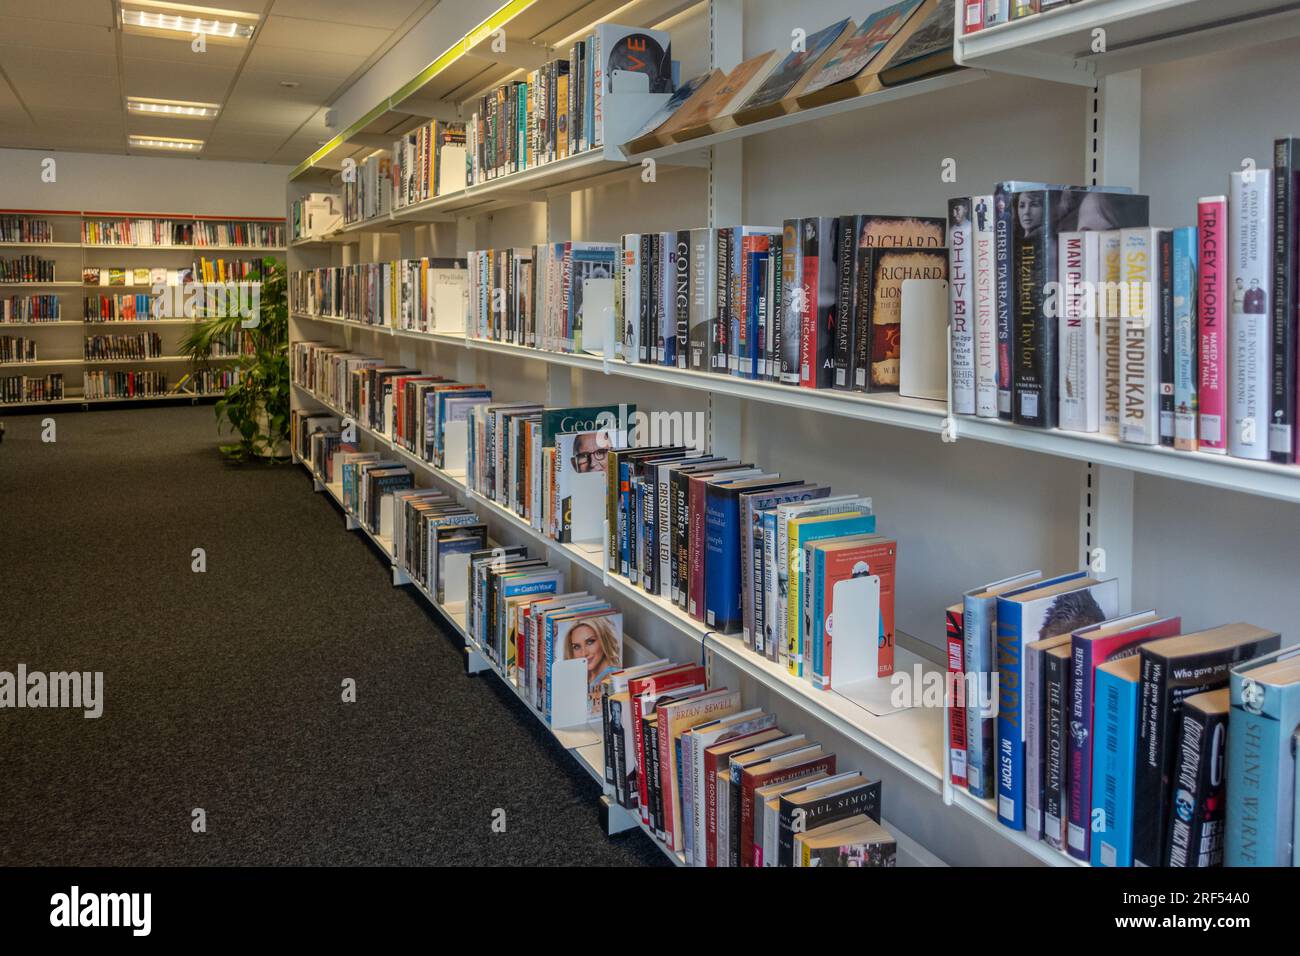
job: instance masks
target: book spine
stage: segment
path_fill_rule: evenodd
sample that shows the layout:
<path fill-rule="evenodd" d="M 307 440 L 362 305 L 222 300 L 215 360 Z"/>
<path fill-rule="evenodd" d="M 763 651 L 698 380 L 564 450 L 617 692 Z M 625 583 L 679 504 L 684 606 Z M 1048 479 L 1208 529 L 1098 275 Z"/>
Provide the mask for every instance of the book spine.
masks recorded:
<path fill-rule="evenodd" d="M 1048 728 L 1052 726 L 1046 667 L 1046 655 L 1031 646 L 1025 648 L 1023 673 L 1024 677 L 1025 725 L 1025 835 L 1032 840 L 1044 840 L 1043 818 L 1046 792 L 1046 762 L 1048 750 Z M 1060 821 L 1057 814 L 1053 821 Z"/>
<path fill-rule="evenodd" d="M 799 386 L 814 389 L 817 385 L 817 360 L 822 347 L 817 320 L 818 313 L 819 259 L 818 237 L 820 230 L 818 220 L 813 219 L 801 222 L 803 234 L 801 246 L 801 260 L 802 264 L 799 325 L 800 331 Z"/>
<path fill-rule="evenodd" d="M 1300 205 L 1297 189 L 1300 183 L 1300 139 L 1288 138 L 1275 142 L 1273 180 L 1272 319 L 1271 415 L 1269 425 L 1269 457 L 1274 463 L 1289 464 L 1296 461 L 1294 436 L 1296 414 L 1297 310 L 1300 298 L 1297 292 L 1297 215 Z"/>
<path fill-rule="evenodd" d="M 1286 849 L 1292 841 L 1278 836 L 1291 830 L 1293 806 L 1282 806 L 1277 798 L 1279 775 L 1294 772 L 1281 759 L 1281 735 L 1285 733 L 1288 751 L 1293 728 L 1282 728 L 1276 714 L 1270 715 L 1265 706 L 1258 713 L 1241 705 L 1237 683 L 1239 678 L 1234 674 L 1227 748 L 1226 792 L 1227 796 L 1224 865 L 1231 867 L 1283 866 L 1290 861 L 1293 854 Z M 1265 696 L 1276 692 L 1273 688 L 1264 688 Z"/>
<path fill-rule="evenodd" d="M 1066 740 L 1067 828 L 1067 846 L 1069 854 L 1085 861 L 1090 858 L 1090 820 L 1092 772 L 1092 739 L 1094 715 L 1094 669 L 1093 642 L 1074 640 L 1071 645 L 1068 708 L 1069 733 Z"/>
<path fill-rule="evenodd" d="M 1095 338 L 1088 335 L 1093 319 L 1089 307 L 1086 247 L 1087 238 L 1084 232 L 1065 232 L 1058 239 L 1058 283 L 1060 359 L 1059 363 L 1060 429 L 1080 432 L 1095 431 L 1097 427 L 1089 428 L 1089 401 L 1091 397 L 1088 378 L 1097 358 Z"/>
<path fill-rule="evenodd" d="M 1173 266 L 1174 385 L 1174 445 L 1179 451 L 1197 451 L 1197 384 L 1198 380 L 1195 299 L 1196 291 L 1197 229 L 1191 227 L 1174 230 Z"/>
<path fill-rule="evenodd" d="M 1138 732 L 1138 759 L 1136 763 L 1133 833 L 1133 858 L 1135 866 L 1159 866 L 1161 845 L 1164 835 L 1164 810 L 1162 800 L 1165 790 L 1163 775 L 1168 762 L 1167 751 L 1168 694 L 1167 679 L 1168 664 L 1142 652 Z"/>
<path fill-rule="evenodd" d="M 1091 864 L 1098 867 L 1131 866 L 1133 783 L 1136 758 L 1136 683 L 1117 679 L 1103 671 L 1098 674 L 1096 685 L 1097 703 L 1097 731 L 1094 735 L 1094 773 L 1092 815 L 1099 828 L 1092 835 Z"/>
<path fill-rule="evenodd" d="M 975 345 L 973 321 L 974 305 L 973 284 L 972 225 L 970 219 L 970 200 L 967 196 L 949 200 L 949 223 L 948 227 L 950 315 L 949 319 L 951 342 L 950 370 L 953 410 L 958 414 L 975 415 Z"/>
<path fill-rule="evenodd" d="M 1122 307 L 1121 330 L 1121 397 L 1120 436 L 1123 441 L 1151 445 L 1158 444 L 1158 322 L 1153 260 L 1159 230 L 1139 228 L 1122 230 L 1123 283 L 1128 302 Z"/>
<path fill-rule="evenodd" d="M 1015 280 L 1013 345 L 1014 363 L 1013 380 L 1015 423 L 1030 427 L 1055 428 L 1057 417 L 1057 398 L 1056 343 L 1059 330 L 1055 321 L 1049 321 L 1046 314 L 1045 295 L 1047 284 L 1057 272 L 1056 239 L 1048 208 L 1050 195 L 1039 192 L 1045 219 L 1036 235 L 1025 237 L 1015 243 L 1013 264 Z"/>
<path fill-rule="evenodd" d="M 964 678 L 965 671 L 963 629 L 963 609 L 954 607 L 947 610 L 945 615 L 947 659 L 947 669 L 950 676 L 950 687 L 965 689 L 958 695 L 948 694 L 947 711 L 949 762 L 949 780 L 955 786 L 967 786 L 967 696 L 969 685 Z"/>
<path fill-rule="evenodd" d="M 733 234 L 731 228 L 724 227 L 716 229 L 715 238 L 716 257 L 715 262 L 715 300 L 713 308 L 711 344 L 713 360 L 712 371 L 726 375 L 730 371 L 728 358 L 731 338 L 729 324 L 732 242 Z"/>
<path fill-rule="evenodd" d="M 1209 197 L 1198 200 L 1197 299 L 1196 317 L 1199 367 L 1197 396 L 1199 408 L 1198 423 L 1199 451 L 1217 454 L 1226 454 L 1227 336 L 1227 246 L 1226 242 L 1227 202 L 1225 197 Z"/>
<path fill-rule="evenodd" d="M 984 27 L 984 0 L 963 0 L 963 34 L 975 33 Z"/>
<path fill-rule="evenodd" d="M 987 195 L 973 197 L 973 257 L 975 396 L 976 416 L 983 418 L 997 418 L 997 366 L 994 231 L 992 218 L 993 196 Z"/>
<path fill-rule="evenodd" d="M 854 301 L 856 257 L 854 247 L 856 236 L 856 219 L 852 216 L 843 216 L 838 220 L 837 239 L 837 284 L 833 388 L 847 390 L 852 387 L 855 305 Z"/>
<path fill-rule="evenodd" d="M 1231 308 L 1229 323 L 1229 453 L 1235 457 L 1253 460 L 1269 459 L 1268 425 L 1272 342 L 1269 303 L 1272 273 L 1268 257 L 1272 248 L 1270 190 L 1271 170 L 1232 173 L 1229 203 L 1229 257 Z"/>
<path fill-rule="evenodd" d="M 856 260 L 855 268 L 856 284 L 854 291 L 855 309 L 854 330 L 853 391 L 868 392 L 872 356 L 874 279 L 875 265 L 873 248 L 859 245 L 854 251 Z"/>
<path fill-rule="evenodd" d="M 709 326 L 708 315 L 713 302 L 711 297 L 713 273 L 711 255 L 713 248 L 708 229 L 691 230 L 690 237 L 689 304 L 688 346 L 685 352 L 689 357 L 688 368 L 697 371 L 705 371 L 710 358 L 708 334 Z"/>
<path fill-rule="evenodd" d="M 995 789 L 992 776 L 996 718 L 990 715 L 992 700 L 986 697 L 991 686 L 991 667 L 993 648 L 993 625 L 991 619 L 997 605 L 991 599 L 964 598 L 963 615 L 963 648 L 966 672 L 972 676 L 968 684 L 968 699 L 966 715 L 967 739 L 966 747 L 968 788 L 972 795 L 982 799 L 992 798 Z"/>
<path fill-rule="evenodd" d="M 1067 790 L 1066 781 L 1067 737 L 1067 706 L 1070 678 L 1068 661 L 1057 655 L 1049 654 L 1044 656 L 1046 668 L 1043 709 L 1044 719 L 1043 804 L 1044 827 L 1043 839 L 1057 850 L 1064 847 Z M 1026 702 L 1026 708 L 1038 705 L 1031 699 Z"/>
<path fill-rule="evenodd" d="M 784 220 L 781 247 L 782 293 L 777 339 L 778 381 L 784 384 L 799 385 L 799 360 L 801 353 L 800 339 L 801 329 L 800 315 L 802 290 L 801 277 L 802 273 L 801 220 L 797 219 Z"/>
<path fill-rule="evenodd" d="M 1208 714 L 1196 708 L 1184 708 L 1181 715 L 1181 729 L 1176 771 L 1176 799 L 1170 818 L 1167 855 L 1163 865 L 1179 868 L 1217 867 L 1223 864 L 1224 834 L 1224 808 L 1223 763 L 1228 726 L 1225 714 Z"/>
<path fill-rule="evenodd" d="M 1015 290 L 1013 244 L 1013 225 L 1014 221 L 1013 194 L 1002 183 L 995 190 L 994 215 L 995 303 L 995 318 L 997 361 L 998 417 L 1004 420 L 1013 420 L 1012 340 L 1014 331 L 1013 312 L 1013 298 Z M 1003 18 L 986 20 L 986 26 L 1005 21 L 1005 0 L 999 0 L 1003 5 Z"/>
<path fill-rule="evenodd" d="M 999 677 L 999 706 L 997 720 L 997 814 L 1000 821 L 1011 829 L 1021 830 L 1025 829 L 1024 808 L 1024 701 L 1020 691 L 1022 684 L 1023 652 L 1019 605 L 999 600 L 997 606 L 996 639 L 997 670 Z"/>
<path fill-rule="evenodd" d="M 1158 425 L 1160 445 L 1173 448 L 1174 442 L 1175 386 L 1176 363 L 1175 354 L 1173 274 L 1173 230 L 1159 230 L 1157 243 L 1158 321 L 1159 369 L 1160 379 Z"/>

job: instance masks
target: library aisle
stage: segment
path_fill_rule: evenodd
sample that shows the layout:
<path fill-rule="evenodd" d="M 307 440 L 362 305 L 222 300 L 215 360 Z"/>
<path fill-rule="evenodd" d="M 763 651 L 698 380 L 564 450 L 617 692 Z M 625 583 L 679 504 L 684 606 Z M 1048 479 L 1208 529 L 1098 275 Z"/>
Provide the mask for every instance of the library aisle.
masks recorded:
<path fill-rule="evenodd" d="M 42 417 L 9 414 L 0 448 L 0 502 L 22 501 L 26 522 L 6 516 L 0 536 L 7 658 L 103 672 L 107 692 L 102 718 L 86 721 L 79 712 L 53 712 L 0 736 L 0 833 L 22 837 L 0 840 L 0 866 L 359 865 L 451 865 L 524 866 L 661 864 L 665 858 L 637 834 L 609 839 L 597 821 L 595 784 L 498 681 L 466 678 L 462 650 L 410 589 L 392 589 L 367 538 L 342 532 L 342 516 L 310 493 L 310 480 L 296 467 L 224 464 L 215 447 L 213 408 L 187 405 L 60 414 L 54 443 L 41 442 Z M 356 681 L 356 703 L 342 703 L 343 679 Z M 192 832 L 193 809 L 206 810 L 206 833 Z M 206 550 L 206 572 L 192 571 L 194 547 Z M 491 827 L 496 808 L 505 809 L 505 833 Z"/>

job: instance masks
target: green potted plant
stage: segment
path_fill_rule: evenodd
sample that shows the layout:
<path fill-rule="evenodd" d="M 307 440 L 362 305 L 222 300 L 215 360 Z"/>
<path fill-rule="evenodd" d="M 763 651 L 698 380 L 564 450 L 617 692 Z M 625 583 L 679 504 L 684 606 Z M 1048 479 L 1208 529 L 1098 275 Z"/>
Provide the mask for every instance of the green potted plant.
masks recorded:
<path fill-rule="evenodd" d="M 214 315 L 207 315 L 187 334 L 181 346 L 196 370 L 209 365 L 217 342 L 238 340 L 242 332 L 246 345 L 232 364 L 238 376 L 215 406 L 218 423 L 228 422 L 234 442 L 220 446 L 221 453 L 232 460 L 277 459 L 288 457 L 288 433 L 290 414 L 290 376 L 288 354 L 288 316 L 285 267 L 277 260 L 263 259 L 263 277 L 254 309 L 241 308 L 237 297 Z"/>

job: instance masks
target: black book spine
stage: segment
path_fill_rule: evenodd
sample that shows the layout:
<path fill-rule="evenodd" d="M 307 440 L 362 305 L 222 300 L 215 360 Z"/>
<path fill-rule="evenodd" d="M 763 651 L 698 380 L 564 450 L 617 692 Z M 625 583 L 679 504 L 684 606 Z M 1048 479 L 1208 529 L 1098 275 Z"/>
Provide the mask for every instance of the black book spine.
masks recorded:
<path fill-rule="evenodd" d="M 669 599 L 676 604 L 679 593 L 679 554 L 678 547 L 680 534 L 677 522 L 677 514 L 679 494 L 679 488 L 676 471 L 670 471 L 666 488 L 667 504 L 668 552 L 669 579 L 666 583 Z"/>
<path fill-rule="evenodd" d="M 714 313 L 711 320 L 714 363 L 711 371 L 722 374 L 729 374 L 730 335 L 729 320 L 731 301 L 731 260 L 733 232 L 730 227 L 716 229 L 716 276 Z"/>
<path fill-rule="evenodd" d="M 1058 335 L 1058 321 L 1047 318 L 1044 301 L 1047 282 L 1054 280 L 1057 271 L 1055 226 L 1051 218 L 1052 194 L 1041 190 L 1026 194 L 1016 194 L 1014 198 L 1019 203 L 1025 195 L 1030 197 L 1029 202 L 1041 202 L 1043 222 L 1033 234 L 1016 236 L 1013 265 L 1015 278 L 1013 372 L 1014 421 L 1018 424 L 1040 428 L 1054 428 L 1057 421 L 1057 400 L 1056 343 Z"/>
<path fill-rule="evenodd" d="M 656 466 L 648 466 L 646 475 L 643 479 L 642 530 L 643 549 L 642 554 L 642 588 L 650 593 L 657 593 L 658 564 L 657 543 L 657 521 Z"/>
<path fill-rule="evenodd" d="M 1014 324 L 1013 317 L 1014 290 L 1013 225 L 1014 221 L 1013 194 L 1002 184 L 996 186 L 994 208 L 995 298 L 996 320 L 998 408 L 999 419 L 1012 421 L 1013 391 L 1012 364 Z"/>
<path fill-rule="evenodd" d="M 677 501 L 674 513 L 674 520 L 677 531 L 676 559 L 677 563 L 676 578 L 677 597 L 676 602 L 681 609 L 686 610 L 689 584 L 689 479 L 684 473 L 674 473 L 674 481 L 678 487 Z"/>
<path fill-rule="evenodd" d="M 1166 661 L 1141 653 L 1141 679 L 1139 695 L 1138 752 L 1135 774 L 1133 857 L 1135 865 L 1152 866 L 1159 864 L 1163 817 L 1159 802 L 1163 797 L 1162 773 L 1165 765 L 1164 740 L 1168 665 Z"/>
<path fill-rule="evenodd" d="M 1224 770 L 1223 757 L 1227 731 L 1227 713 L 1207 713 L 1197 708 L 1187 708 L 1181 714 L 1181 730 L 1176 771 L 1176 788 L 1164 862 L 1166 866 L 1180 868 L 1216 867 L 1222 865 L 1225 833 Z"/>
<path fill-rule="evenodd" d="M 614 799 L 620 806 L 627 807 L 626 768 L 624 749 L 622 702 L 611 699 L 606 699 L 607 715 L 605 725 L 605 733 L 609 756 L 610 768 L 613 777 Z"/>
<path fill-rule="evenodd" d="M 1274 152 L 1274 226 L 1272 328 L 1273 345 L 1271 382 L 1272 388 L 1269 446 L 1271 461 L 1279 463 L 1295 462 L 1294 432 L 1296 415 L 1297 309 L 1297 216 L 1300 203 L 1297 194 L 1300 175 L 1300 139 L 1288 138 L 1276 141 Z"/>
<path fill-rule="evenodd" d="M 1173 230 L 1161 230 L 1157 232 L 1158 242 L 1158 316 L 1159 320 L 1160 376 L 1159 405 L 1159 437 L 1161 445 L 1174 447 L 1175 386 L 1175 373 L 1176 363 L 1175 350 L 1173 286 Z"/>
<path fill-rule="evenodd" d="M 663 839 L 662 793 L 658 755 L 659 751 L 659 728 L 656 720 L 646 724 L 646 758 L 648 777 L 648 785 L 650 826 L 659 838 Z"/>
<path fill-rule="evenodd" d="M 784 283 L 784 235 L 772 236 L 771 254 L 774 265 L 772 272 L 773 278 L 769 307 L 771 318 L 771 335 L 767 348 L 768 370 L 767 379 L 771 381 L 779 381 L 783 370 L 782 363 L 783 326 L 785 311 L 783 305 L 785 292 Z"/>
<path fill-rule="evenodd" d="M 638 323 L 639 327 L 639 335 L 638 356 L 641 361 L 647 361 L 650 354 L 649 323 L 649 299 L 652 269 L 653 235 L 644 232 L 639 238 L 640 254 L 640 271 L 639 278 L 640 286 Z"/>
<path fill-rule="evenodd" d="M 854 246 L 856 235 L 856 219 L 852 216 L 843 216 L 838 221 L 836 318 L 835 330 L 834 377 L 833 387 L 840 390 L 850 390 L 853 383 L 853 362 L 855 341 L 853 325 L 855 317 L 854 293 L 856 289 L 854 272 L 856 265 Z"/>
<path fill-rule="evenodd" d="M 675 296 L 674 300 L 676 323 L 676 367 L 684 369 L 688 367 L 689 337 L 689 324 L 691 297 L 691 235 L 689 229 L 676 232 L 676 250 L 674 284 Z"/>
<path fill-rule="evenodd" d="M 1069 685 L 1069 660 L 1053 654 L 1043 654 L 1044 673 L 1043 700 L 1039 702 L 1028 701 L 1026 706 L 1039 706 L 1041 710 L 1040 732 L 1043 736 L 1043 745 L 1040 751 L 1041 772 L 1037 775 L 1043 789 L 1038 801 L 1043 815 L 1045 841 L 1059 849 L 1063 848 L 1062 833 L 1062 821 L 1065 817 L 1067 728 L 1066 713 Z"/>
<path fill-rule="evenodd" d="M 854 292 L 855 306 L 854 332 L 853 391 L 865 392 L 869 390 L 869 379 L 872 355 L 872 329 L 875 263 L 875 253 L 872 248 L 859 246 L 854 250 L 856 262 L 855 266 L 856 288 Z"/>

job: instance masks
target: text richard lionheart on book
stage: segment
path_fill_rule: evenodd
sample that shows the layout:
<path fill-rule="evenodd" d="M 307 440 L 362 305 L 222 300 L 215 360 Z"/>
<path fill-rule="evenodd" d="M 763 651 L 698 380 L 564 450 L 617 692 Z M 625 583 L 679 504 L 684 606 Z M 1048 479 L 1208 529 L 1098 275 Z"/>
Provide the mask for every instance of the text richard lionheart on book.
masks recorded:
<path fill-rule="evenodd" d="M 998 714 L 998 673 L 987 673 L 926 670 L 917 662 L 910 671 L 897 670 L 890 676 L 891 690 L 891 705 L 900 709 L 919 707 L 950 707 L 977 710 L 983 718 L 995 718 Z"/>

